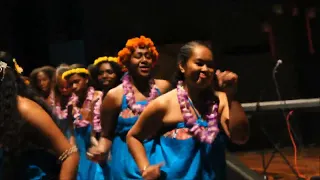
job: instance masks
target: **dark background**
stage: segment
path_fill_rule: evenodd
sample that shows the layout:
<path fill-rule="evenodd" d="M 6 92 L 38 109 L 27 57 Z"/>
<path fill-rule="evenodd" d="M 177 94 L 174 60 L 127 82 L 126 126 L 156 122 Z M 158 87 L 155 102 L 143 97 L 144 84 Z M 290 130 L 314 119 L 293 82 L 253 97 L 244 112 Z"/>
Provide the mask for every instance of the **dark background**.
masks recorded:
<path fill-rule="evenodd" d="M 315 54 L 309 54 L 308 47 L 305 16 L 307 8 L 312 7 L 319 8 L 319 1 L 314 1 L 238 0 L 220 0 L 210 1 L 206 0 L 190 1 L 116 1 L 53 0 L 49 1 L 31 0 L 33 1 L 0 0 L 0 16 L 1 20 L 0 33 L 0 45 L 1 49 L 11 52 L 25 70 L 27 76 L 33 68 L 48 64 L 57 65 L 61 62 L 73 63 L 77 62 L 89 64 L 97 57 L 103 54 L 114 55 L 122 48 L 128 38 L 136 36 L 145 35 L 152 38 L 156 45 L 160 46 L 165 44 L 184 43 L 190 40 L 198 39 L 211 41 L 220 68 L 234 71 L 239 75 L 240 79 L 238 98 L 241 102 L 253 102 L 259 100 L 278 100 L 272 78 L 272 69 L 279 57 L 285 62 L 280 67 L 277 75 L 282 99 L 311 98 L 319 97 L 320 86 L 318 65 L 320 48 L 319 33 L 319 17 L 313 18 L 311 24 Z M 283 136 L 285 140 L 283 145 L 290 145 L 285 125 L 285 121 L 279 112 L 264 113 L 262 117 L 254 116 L 251 120 L 251 139 L 245 147 L 232 147 L 237 150 L 246 149 L 255 149 L 270 147 L 259 128 L 259 122 L 263 123 L 275 140 Z M 320 144 L 318 129 L 320 124 L 318 110 L 297 110 L 292 119 L 293 126 L 301 136 L 303 145 Z M 268 34 L 262 31 L 261 24 L 268 21 L 272 26 L 275 39 L 276 57 L 271 57 L 268 41 Z M 279 15 L 272 10 L 274 4 L 281 4 L 284 12 Z M 299 11 L 298 16 L 292 16 L 292 7 L 297 7 Z M 167 73 L 165 67 L 158 70 L 163 74 Z"/>

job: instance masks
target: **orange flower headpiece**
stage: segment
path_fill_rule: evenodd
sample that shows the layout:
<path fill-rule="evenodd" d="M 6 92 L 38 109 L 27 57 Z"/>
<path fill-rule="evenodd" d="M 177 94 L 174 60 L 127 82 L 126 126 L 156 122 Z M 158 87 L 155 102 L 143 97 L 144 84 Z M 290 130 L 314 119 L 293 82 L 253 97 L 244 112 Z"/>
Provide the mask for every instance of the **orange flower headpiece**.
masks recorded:
<path fill-rule="evenodd" d="M 154 65 L 157 60 L 159 56 L 159 54 L 153 42 L 150 38 L 146 38 L 145 36 L 140 36 L 140 38 L 136 37 L 136 38 L 129 39 L 126 44 L 125 48 L 118 52 L 119 62 L 119 64 L 123 66 L 124 62 L 128 61 L 131 55 L 137 47 L 147 47 L 152 54 L 154 62 L 153 63 Z"/>

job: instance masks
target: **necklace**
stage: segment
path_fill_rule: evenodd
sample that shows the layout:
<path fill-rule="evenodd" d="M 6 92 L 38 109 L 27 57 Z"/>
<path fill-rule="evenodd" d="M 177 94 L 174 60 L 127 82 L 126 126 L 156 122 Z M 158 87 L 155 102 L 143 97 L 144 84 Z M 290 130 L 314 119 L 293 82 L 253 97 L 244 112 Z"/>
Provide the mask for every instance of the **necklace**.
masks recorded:
<path fill-rule="evenodd" d="M 207 121 L 203 122 L 198 122 L 197 118 L 191 113 L 190 109 L 191 105 L 189 101 L 189 97 L 187 92 L 184 90 L 182 81 L 179 81 L 177 87 L 177 91 L 178 101 L 180 105 L 181 112 L 183 116 L 185 124 L 190 127 L 192 127 L 188 130 L 198 139 L 202 142 L 204 142 L 210 144 L 214 141 L 219 132 L 218 123 L 218 111 L 218 104 L 217 104 L 213 102 L 209 102 L 206 104 L 208 104 L 210 108 L 210 112 L 206 117 Z"/>
<path fill-rule="evenodd" d="M 147 103 L 146 105 L 136 104 L 136 99 L 135 101 L 134 93 L 132 85 L 130 81 L 130 77 L 127 73 L 126 75 L 124 75 L 122 82 L 123 82 L 122 87 L 123 85 L 124 92 L 129 109 L 131 109 L 134 114 L 139 114 L 143 111 L 147 104 L 158 96 L 158 94 L 155 83 L 154 79 L 152 79 L 149 81 L 150 91 L 149 96 L 147 99 Z"/>

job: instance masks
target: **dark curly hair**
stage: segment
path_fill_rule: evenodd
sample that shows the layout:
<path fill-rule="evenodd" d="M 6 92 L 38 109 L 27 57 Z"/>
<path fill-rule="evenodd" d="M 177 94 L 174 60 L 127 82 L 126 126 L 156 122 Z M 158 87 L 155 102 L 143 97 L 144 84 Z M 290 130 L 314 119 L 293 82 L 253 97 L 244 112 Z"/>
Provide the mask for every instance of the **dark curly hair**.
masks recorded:
<path fill-rule="evenodd" d="M 210 44 L 200 41 L 191 41 L 187 43 L 180 48 L 177 59 L 177 69 L 171 82 L 174 88 L 181 79 L 183 82 L 184 78 L 184 75 L 179 68 L 179 64 L 185 65 L 192 55 L 193 53 L 193 48 L 195 48 L 197 46 L 203 46 L 207 48 L 212 52 Z M 218 84 L 216 76 L 215 75 L 213 80 L 214 82 L 213 87 L 214 89 L 218 88 Z"/>
<path fill-rule="evenodd" d="M 54 67 L 48 66 L 42 66 L 44 67 L 37 68 L 33 70 L 30 74 L 30 85 L 39 95 L 43 95 L 44 92 L 38 87 L 38 82 L 37 77 L 38 73 L 42 72 L 46 74 L 50 80 L 50 85 L 52 86 L 54 84 L 55 80 L 55 71 L 56 71 Z"/>
<path fill-rule="evenodd" d="M 95 65 L 92 64 L 88 66 L 88 70 L 89 70 L 91 76 L 92 82 L 96 90 L 103 91 L 104 91 L 103 86 L 98 81 L 99 70 L 101 65 L 105 63 L 107 63 L 109 64 L 116 75 L 116 79 L 115 86 L 119 86 L 117 85 L 121 84 L 121 79 L 124 73 L 123 72 L 121 67 L 118 63 L 110 61 L 103 61 Z"/>
<path fill-rule="evenodd" d="M 0 61 L 7 63 L 9 67 L 0 72 L 0 77 L 4 76 L 3 80 L 0 83 L 0 139 L 0 143 L 5 149 L 10 151 L 21 150 L 30 140 L 25 137 L 24 134 L 21 134 L 21 128 L 27 125 L 22 119 L 17 106 L 17 97 L 19 96 L 27 98 L 35 102 L 41 106 L 54 120 L 55 118 L 50 107 L 29 87 L 25 84 L 24 79 L 21 78 L 20 74 L 17 73 L 14 68 L 13 59 L 9 53 L 0 51 Z"/>

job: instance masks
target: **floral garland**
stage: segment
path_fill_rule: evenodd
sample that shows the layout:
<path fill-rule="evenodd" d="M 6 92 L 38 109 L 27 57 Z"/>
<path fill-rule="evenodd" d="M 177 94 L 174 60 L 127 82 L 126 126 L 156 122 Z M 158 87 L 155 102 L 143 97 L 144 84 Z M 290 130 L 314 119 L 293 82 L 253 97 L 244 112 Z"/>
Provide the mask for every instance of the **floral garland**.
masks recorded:
<path fill-rule="evenodd" d="M 77 107 L 75 105 L 78 100 L 78 98 L 74 93 L 69 97 L 68 102 L 63 110 L 62 109 L 60 103 L 61 102 L 57 102 L 55 106 L 55 113 L 61 121 L 62 120 L 67 119 L 68 113 L 68 106 L 72 105 L 73 107 L 73 115 L 74 119 L 79 119 L 80 115 L 79 111 Z"/>
<path fill-rule="evenodd" d="M 154 61 L 153 64 L 155 64 L 159 56 L 159 54 L 153 42 L 150 38 L 146 38 L 145 36 L 140 36 L 140 38 L 136 37 L 128 40 L 125 46 L 122 50 L 118 52 L 118 63 L 122 66 L 124 66 L 124 63 L 129 60 L 129 58 L 134 50 L 138 47 L 147 47 L 151 53 L 153 57 Z"/>
<path fill-rule="evenodd" d="M 158 96 L 158 92 L 156 87 L 154 79 L 152 79 L 149 81 L 150 89 L 149 97 L 147 99 L 147 103 L 146 105 L 136 104 L 136 100 L 135 100 L 133 88 L 131 83 L 129 74 L 125 74 L 123 77 L 122 82 L 123 82 L 122 84 L 126 98 L 126 99 L 129 109 L 133 110 L 132 111 L 135 115 L 139 115 L 144 109 L 147 104 Z"/>
<path fill-rule="evenodd" d="M 103 56 L 105 57 L 100 57 L 95 60 L 93 64 L 95 66 L 100 63 L 103 62 L 107 61 L 112 62 L 118 63 L 119 62 L 118 57 L 111 57 Z"/>
<path fill-rule="evenodd" d="M 211 110 L 210 114 L 206 116 L 207 121 L 203 121 L 197 122 L 197 118 L 191 113 L 190 109 L 191 105 L 190 105 L 188 93 L 184 90 L 183 85 L 183 81 L 179 81 L 177 86 L 177 90 L 178 102 L 179 102 L 181 111 L 186 125 L 191 127 L 189 130 L 194 136 L 202 142 L 204 142 L 210 144 L 214 141 L 219 132 L 218 123 L 218 105 L 213 103 L 214 102 L 208 102 L 208 104 Z"/>
<path fill-rule="evenodd" d="M 62 79 L 64 79 L 69 76 L 73 74 L 80 74 L 80 73 L 89 75 L 89 71 L 85 68 L 74 68 L 76 69 L 71 69 L 67 71 L 65 71 L 62 75 Z"/>
<path fill-rule="evenodd" d="M 102 127 L 101 129 L 100 114 L 100 107 L 102 103 L 102 93 L 101 93 L 98 100 L 95 104 L 93 108 L 93 127 L 94 131 L 99 132 L 101 132 Z M 83 108 L 87 109 L 87 110 L 91 111 L 91 104 L 93 100 L 94 96 L 95 89 L 93 87 L 89 87 L 88 90 L 86 98 L 84 102 Z M 89 125 L 90 123 L 89 121 L 79 118 L 74 121 L 74 125 L 77 127 L 85 127 Z M 80 117 L 80 110 L 79 112 L 78 110 Z M 79 110 L 79 108 L 77 109 Z"/>

